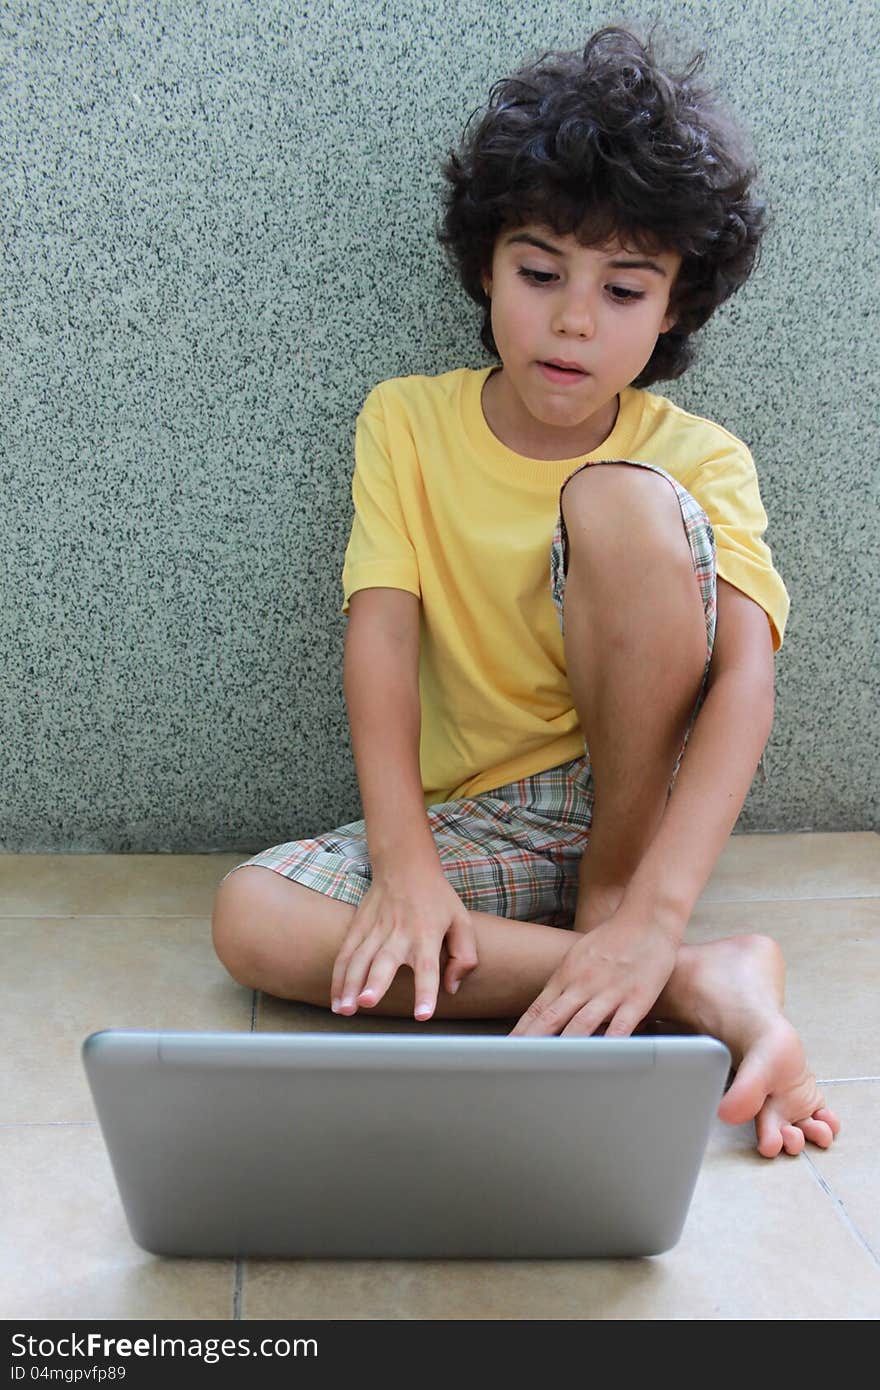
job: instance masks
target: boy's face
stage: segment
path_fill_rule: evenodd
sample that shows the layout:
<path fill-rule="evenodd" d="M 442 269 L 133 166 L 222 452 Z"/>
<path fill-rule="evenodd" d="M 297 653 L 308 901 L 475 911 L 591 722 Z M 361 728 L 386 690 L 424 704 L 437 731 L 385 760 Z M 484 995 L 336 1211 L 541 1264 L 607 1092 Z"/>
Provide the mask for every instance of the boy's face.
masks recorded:
<path fill-rule="evenodd" d="M 491 272 L 482 283 L 491 300 L 491 326 L 504 369 L 492 379 L 493 424 L 503 423 L 506 443 L 532 456 L 567 457 L 595 448 L 613 427 L 618 393 L 638 376 L 651 356 L 659 334 L 670 328 L 675 320 L 667 307 L 682 257 L 673 252 L 647 254 L 625 248 L 616 240 L 600 247 L 583 247 L 573 236 L 561 236 L 544 226 L 529 225 L 502 232 L 495 244 Z"/>

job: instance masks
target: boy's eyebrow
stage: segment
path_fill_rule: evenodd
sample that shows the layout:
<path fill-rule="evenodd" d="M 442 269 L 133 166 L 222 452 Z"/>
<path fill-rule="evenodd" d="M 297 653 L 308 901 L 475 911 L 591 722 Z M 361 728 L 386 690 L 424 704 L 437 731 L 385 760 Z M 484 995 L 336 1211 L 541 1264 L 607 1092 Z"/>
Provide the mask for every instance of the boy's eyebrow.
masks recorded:
<path fill-rule="evenodd" d="M 610 267 L 614 269 L 644 269 L 652 271 L 663 278 L 668 278 L 667 273 L 656 261 L 646 258 L 633 258 L 623 259 L 617 258 L 610 262 Z M 506 244 L 522 243 L 533 246 L 549 254 L 559 257 L 565 254 L 560 248 L 556 247 L 529 233 L 523 233 L 510 234 L 506 239 Z"/>

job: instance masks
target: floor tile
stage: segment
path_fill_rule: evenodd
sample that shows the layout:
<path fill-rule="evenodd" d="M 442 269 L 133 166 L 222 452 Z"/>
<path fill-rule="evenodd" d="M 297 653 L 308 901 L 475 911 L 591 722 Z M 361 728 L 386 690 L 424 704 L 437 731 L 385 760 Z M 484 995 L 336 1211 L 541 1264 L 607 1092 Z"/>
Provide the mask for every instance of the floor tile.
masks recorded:
<path fill-rule="evenodd" d="M 880 1166 L 877 1161 L 880 1150 L 880 1081 L 839 1083 L 826 1086 L 826 1098 L 841 1120 L 842 1129 L 834 1145 L 828 1150 L 810 1150 L 810 1160 L 822 1183 L 826 1184 L 833 1199 L 841 1204 L 845 1216 L 871 1250 L 880 1265 Z"/>
<path fill-rule="evenodd" d="M 880 835 L 872 832 L 839 832 L 835 833 L 733 835 L 726 843 L 703 894 L 703 902 L 774 900 L 800 900 L 814 898 L 880 896 Z"/>
<path fill-rule="evenodd" d="M 251 1261 L 244 1266 L 243 1319 L 603 1319 L 862 1319 L 880 1316 L 880 1268 L 839 1217 L 838 1212 L 801 1159 L 766 1161 L 753 1154 L 738 1130 L 733 1144 L 722 1142 L 705 1160 L 681 1241 L 663 1256 L 631 1261 Z"/>
<path fill-rule="evenodd" d="M 786 963 L 786 1013 L 804 1039 L 811 1069 L 821 1078 L 877 1075 L 880 1070 L 880 1012 L 876 1005 L 880 986 L 880 899 L 866 898 L 793 903 L 763 902 L 759 904 L 702 904 L 696 909 L 688 929 L 688 939 L 697 943 L 750 932 L 766 933 L 780 944 Z"/>
<path fill-rule="evenodd" d="M 340 1318 L 719 1319 L 872 1318 L 880 1316 L 880 1267 L 833 1197 L 823 1190 L 807 1160 L 783 1156 L 770 1162 L 756 1154 L 753 1123 L 732 1128 L 716 1120 L 682 1239 L 673 1250 L 651 1260 L 562 1262 L 251 1261 L 245 1267 L 243 1317 Z M 261 998 L 260 1025 L 279 1030 L 374 1030 L 393 1021 L 367 1018 L 342 1020 L 323 1010 Z M 851 1170 L 850 1188 L 859 1181 L 854 1160 L 833 1171 Z M 831 1158 L 811 1146 L 809 1153 L 818 1166 Z M 835 1105 L 846 1088 L 838 1085 L 827 1099 Z M 864 1158 L 877 1147 L 864 1138 Z M 422 1027 L 406 1020 L 402 1032 Z"/>
<path fill-rule="evenodd" d="M 4 916 L 83 915 L 209 915 L 214 893 L 225 873 L 251 855 L 249 849 L 225 853 L 198 855 L 114 855 L 102 854 L 0 855 L 0 902 Z M 703 901 L 746 901 L 880 895 L 880 835 L 868 831 L 821 834 L 735 835 L 727 842 L 703 896 Z"/>
<path fill-rule="evenodd" d="M 234 1261 L 162 1260 L 139 1249 L 130 1236 L 97 1125 L 50 1125 L 0 1126 L 0 1187 L 4 1194 L 0 1218 L 0 1271 L 0 1317 L 7 1320 L 180 1319 L 228 1319 L 233 1315 Z"/>
<path fill-rule="evenodd" d="M 194 1030 L 251 1028 L 252 994 L 233 983 L 213 953 L 208 919 L 93 918 L 0 920 L 0 948 L 4 965 L 4 1023 L 12 1045 L 0 1052 L 0 1121 L 93 1121 L 94 1111 L 79 1056 L 83 1040 L 91 1032 L 108 1027 Z"/>
<path fill-rule="evenodd" d="M 71 916 L 210 916 L 214 893 L 225 873 L 248 857 L 247 852 L 199 855 L 108 855 L 98 854 L 68 855 L 0 855 L 0 912 L 4 917 Z"/>
<path fill-rule="evenodd" d="M 650 1260 L 562 1262 L 249 1262 L 245 1268 L 244 1318 L 852 1319 L 880 1317 L 880 1227 L 876 1156 L 880 1134 L 880 1082 L 849 1080 L 880 1074 L 880 1022 L 875 1005 L 880 969 L 880 836 L 859 834 L 733 836 L 693 916 L 688 936 L 700 942 L 744 932 L 766 932 L 780 942 L 788 965 L 787 1011 L 805 1038 L 809 1057 L 845 1127 L 832 1150 L 768 1161 L 755 1154 L 753 1125 L 731 1128 L 716 1122 L 683 1237 L 673 1251 Z M 0 1138 L 2 1318 L 230 1318 L 232 1308 L 233 1262 L 162 1260 L 141 1251 L 128 1234 L 78 1054 L 87 1033 L 106 1026 L 248 1030 L 254 995 L 231 981 L 212 953 L 209 910 L 222 875 L 248 855 L 226 855 L 82 855 L 0 856 L 0 945 L 4 960 L 4 1021 L 15 1049 L 0 1060 L 0 1123 Z M 328 1011 L 258 996 L 257 1027 L 262 1031 L 508 1032 L 508 1020 L 457 1024 L 333 1016 Z"/>

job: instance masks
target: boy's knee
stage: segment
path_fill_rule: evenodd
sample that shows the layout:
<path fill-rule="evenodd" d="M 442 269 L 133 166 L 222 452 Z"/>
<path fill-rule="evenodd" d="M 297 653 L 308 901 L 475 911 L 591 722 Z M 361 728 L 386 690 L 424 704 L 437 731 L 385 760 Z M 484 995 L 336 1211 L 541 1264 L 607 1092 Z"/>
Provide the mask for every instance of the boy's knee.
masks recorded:
<path fill-rule="evenodd" d="M 652 470 L 628 464 L 602 464 L 582 468 L 565 485 L 562 495 L 562 513 L 571 544 L 584 548 L 623 535 L 629 544 L 637 534 L 640 546 L 643 541 L 662 543 L 668 539 L 679 549 L 686 541 L 680 504 L 674 488 L 662 475 Z"/>
<path fill-rule="evenodd" d="M 216 954 L 231 976 L 240 984 L 253 988 L 259 953 L 258 924 L 266 906 L 267 885 L 262 882 L 268 871 L 252 866 L 244 866 L 234 872 L 222 882 L 216 893 L 212 913 L 212 940 Z"/>

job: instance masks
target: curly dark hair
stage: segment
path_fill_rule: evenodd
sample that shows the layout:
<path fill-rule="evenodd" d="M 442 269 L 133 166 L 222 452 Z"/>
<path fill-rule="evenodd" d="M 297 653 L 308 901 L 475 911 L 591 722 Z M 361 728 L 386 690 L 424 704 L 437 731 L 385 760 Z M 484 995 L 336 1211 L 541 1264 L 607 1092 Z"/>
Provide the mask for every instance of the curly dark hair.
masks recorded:
<path fill-rule="evenodd" d="M 490 322 L 491 307 L 480 278 L 490 270 L 495 242 L 500 232 L 532 222 L 552 228 L 559 235 L 575 235 L 583 245 L 601 246 L 616 236 L 625 246 L 645 251 L 676 251 L 683 257 L 670 300 L 676 324 L 659 338 L 651 358 L 634 384 L 639 387 L 680 376 L 693 360 L 692 334 L 745 282 L 754 267 L 765 224 L 765 204 L 752 186 L 756 175 L 739 130 L 706 89 L 694 81 L 705 60 L 700 52 L 678 76 L 660 67 L 650 47 L 621 27 L 606 27 L 592 36 L 582 52 L 551 52 L 492 87 L 487 104 L 468 120 L 459 150 L 445 160 L 445 214 L 438 234 L 469 296 L 485 310 L 480 339 L 490 354 L 499 357 Z"/>

